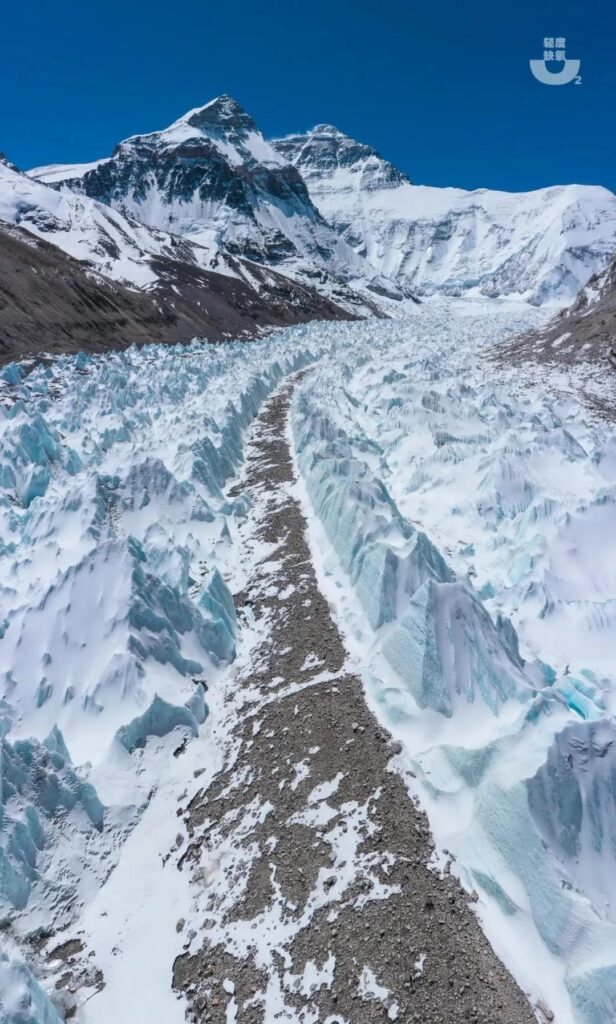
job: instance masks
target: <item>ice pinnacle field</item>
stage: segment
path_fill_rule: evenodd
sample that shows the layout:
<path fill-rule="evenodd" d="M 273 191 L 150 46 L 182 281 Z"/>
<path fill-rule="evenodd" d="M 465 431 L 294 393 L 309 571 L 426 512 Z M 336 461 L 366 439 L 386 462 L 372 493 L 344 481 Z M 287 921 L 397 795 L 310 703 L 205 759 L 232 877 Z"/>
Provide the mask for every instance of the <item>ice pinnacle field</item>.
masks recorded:
<path fill-rule="evenodd" d="M 3 372 L 2 496 L 4 801 L 0 891 L 11 936 L 0 967 L 7 992 L 30 988 L 37 1003 L 31 1019 L 53 1022 L 75 1004 L 82 1020 L 184 1020 L 185 1003 L 171 988 L 175 958 L 215 939 L 225 917 L 215 912 L 234 864 L 233 885 L 248 886 L 270 800 L 254 800 L 242 823 L 234 821 L 224 843 L 177 868 L 186 847 L 182 814 L 222 767 L 238 707 L 257 725 L 268 696 L 249 688 L 263 642 L 285 649 L 285 632 L 268 635 L 270 614 L 256 614 L 258 566 L 276 560 L 279 541 L 254 540 L 259 506 L 241 480 L 253 422 L 267 398 L 297 373 L 287 429 L 316 574 L 345 642 L 346 669 L 360 674 L 371 710 L 397 743 L 392 767 L 427 813 L 435 843 L 433 870 L 451 869 L 470 893 L 487 937 L 533 1005 L 546 1006 L 559 1022 L 603 1023 L 616 1006 L 614 675 L 616 569 L 610 545 L 616 497 L 616 438 L 612 426 L 594 421 L 566 390 L 559 395 L 493 366 L 484 350 L 542 319 L 523 305 L 434 299 L 401 320 L 292 328 L 257 343 L 146 349 L 101 357 L 63 357 L 24 376 L 15 364 Z M 226 933 L 226 948 L 257 963 L 254 1006 L 276 1006 L 282 1020 L 312 1020 L 310 970 L 318 990 L 337 969 L 334 949 L 324 945 L 302 971 L 307 993 L 300 1011 L 293 997 L 296 973 L 286 942 L 299 909 L 279 893 L 269 910 L 245 914 L 246 939 Z M 304 786 L 334 852 L 335 791 L 348 763 L 317 794 L 309 761 L 284 766 L 279 785 Z M 351 851 L 341 892 L 326 886 L 322 869 L 312 880 L 301 931 L 320 905 L 336 909 L 360 868 Z M 18 946 L 37 929 L 46 938 L 26 968 Z M 360 1000 L 394 1006 L 376 982 Z M 245 830 L 254 838 L 241 858 L 234 853 Z M 430 951 L 418 950 L 424 977 L 431 975 Z M 302 671 L 293 671 L 283 685 L 302 690 Z M 58 947 L 79 950 L 68 962 L 51 955 Z M 232 595 L 253 593 L 239 614 Z M 336 673 L 318 671 L 310 685 L 322 685 Z M 222 998 L 234 1003 L 230 981 Z M 283 578 L 275 600 L 286 600 Z M 306 660 L 319 666 L 318 648 Z"/>

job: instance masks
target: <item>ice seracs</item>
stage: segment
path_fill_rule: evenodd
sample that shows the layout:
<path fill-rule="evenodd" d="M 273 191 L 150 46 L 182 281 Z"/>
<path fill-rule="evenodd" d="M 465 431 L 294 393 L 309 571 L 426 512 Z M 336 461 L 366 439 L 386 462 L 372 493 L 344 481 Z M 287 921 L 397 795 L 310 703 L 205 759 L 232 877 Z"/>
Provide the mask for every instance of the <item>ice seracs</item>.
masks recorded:
<path fill-rule="evenodd" d="M 556 736 L 545 762 L 527 783 L 530 808 L 538 828 L 556 857 L 561 859 L 570 877 L 581 891 L 591 892 L 609 920 L 616 921 L 616 741 L 616 728 L 613 721 L 573 722 Z"/>
<path fill-rule="evenodd" d="M 394 736 L 397 765 L 427 810 L 437 844 L 455 854 L 455 869 L 476 900 L 489 937 L 522 986 L 568 1024 L 602 1024 L 616 1013 L 613 827 L 615 564 L 609 553 L 615 513 L 616 451 L 612 427 L 592 420 L 571 400 L 557 399 L 484 358 L 489 344 L 545 321 L 545 312 L 510 302 L 430 298 L 403 320 L 306 325 L 249 345 L 153 347 L 102 356 L 64 357 L 29 368 L 13 365 L 0 372 L 0 511 L 3 614 L 0 623 L 0 696 L 6 784 L 3 790 L 0 895 L 7 932 L 17 942 L 46 921 L 70 934 L 83 927 L 94 950 L 109 949 L 100 1012 L 122 992 L 121 963 L 112 952 L 129 916 L 133 928 L 183 886 L 182 918 L 192 913 L 186 878 L 174 869 L 165 876 L 165 892 L 131 904 L 130 864 L 143 863 L 142 838 L 165 835 L 165 849 L 148 849 L 149 862 L 161 863 L 176 839 L 175 808 L 194 770 L 212 769 L 211 722 L 225 728 L 219 686 L 232 685 L 230 663 L 245 647 L 251 616 L 239 630 L 231 592 L 244 589 L 236 520 L 246 515 L 247 497 L 225 495 L 242 462 L 244 438 L 256 411 L 286 373 L 311 366 L 296 388 L 291 422 L 297 468 L 324 587 L 348 639 L 350 661 L 361 668 L 372 704 Z M 173 943 L 178 912 L 165 902 Z M 164 786 L 173 777 L 173 801 Z"/>
<path fill-rule="evenodd" d="M 429 299 L 399 333 L 395 323 L 367 331 L 363 348 L 359 325 L 341 372 L 339 356 L 325 356 L 295 395 L 292 418 L 296 451 L 308 508 L 315 512 L 310 532 L 323 581 L 375 707 L 399 743 L 414 793 L 424 802 L 439 844 L 455 854 L 456 868 L 470 891 L 475 888 L 488 935 L 523 986 L 565 1024 L 601 1024 L 616 1014 L 613 821 L 614 686 L 608 652 L 614 644 L 615 569 L 606 540 L 614 515 L 613 429 L 593 423 L 572 399 L 558 401 L 501 366 L 502 380 L 482 357 L 487 343 L 542 321 L 528 306 Z"/>
<path fill-rule="evenodd" d="M 5 1020 L 19 1024 L 62 1024 L 62 1018 L 22 958 L 16 950 L 3 950 L 0 954 L 0 1009 Z M 73 1005 L 66 1005 L 63 1009 L 74 1009 Z"/>
<path fill-rule="evenodd" d="M 223 489 L 241 465 L 244 434 L 261 403 L 284 373 L 306 363 L 323 342 L 303 346 L 300 334 L 294 347 L 275 340 L 252 349 L 235 343 L 221 350 L 199 342 L 187 347 L 134 349 L 98 360 L 83 354 L 33 368 L 27 376 L 17 363 L 0 372 L 0 560 L 2 564 L 0 635 L 0 731 L 2 770 L 0 797 L 0 914 L 15 937 L 41 927 L 63 928 L 103 884 L 166 770 L 167 758 L 201 732 L 208 715 L 207 691 L 235 660 L 238 638 L 234 602 L 225 578 L 234 562 L 234 522 L 246 514 L 247 498 L 225 499 Z"/>
<path fill-rule="evenodd" d="M 574 186 L 521 196 L 421 189 L 368 149 L 327 126 L 270 148 L 242 108 L 223 96 L 158 132 L 125 140 L 110 158 L 45 184 L 1 164 L 0 216 L 79 247 L 87 235 L 86 258 L 106 260 L 112 229 L 158 240 L 162 229 L 147 227 L 134 215 L 180 233 L 238 252 L 255 268 L 274 263 L 338 289 L 375 258 L 402 281 L 432 291 L 469 291 L 470 300 L 431 295 L 404 319 L 303 326 L 249 345 L 149 347 L 94 358 L 83 354 L 0 371 L 0 722 L 4 783 L 0 796 L 0 900 L 5 930 L 16 943 L 41 927 L 84 929 L 110 975 L 100 1014 L 123 992 L 115 951 L 118 934 L 160 915 L 155 883 L 136 909 L 127 877 L 135 863 L 158 868 L 178 845 L 175 811 L 199 771 L 194 751 L 213 769 L 208 744 L 217 692 L 255 622 L 239 629 L 232 594 L 244 590 L 236 521 L 246 515 L 247 497 L 226 491 L 242 465 L 244 438 L 258 408 L 286 374 L 311 367 L 297 384 L 289 429 L 320 574 L 374 706 L 395 738 L 396 764 L 428 811 L 436 842 L 455 854 L 455 869 L 476 898 L 488 935 L 525 989 L 554 1009 L 560 1024 L 602 1024 L 616 1017 L 614 670 L 616 562 L 610 555 L 616 509 L 616 442 L 611 424 L 595 422 L 574 400 L 555 396 L 488 359 L 488 348 L 516 331 L 544 326 L 546 312 L 501 297 L 516 294 L 537 303 L 562 297 L 601 258 L 614 227 L 613 195 Z M 57 1024 L 39 979 L 3 953 L 0 979 L 44 1020 Z M 192 910 L 189 882 L 173 866 L 165 892 L 168 954 Z M 330 202 L 340 239 L 317 209 L 291 159 L 298 161 L 311 190 Z M 313 792 L 314 813 L 340 783 L 337 770 Z M 181 888 L 183 926 L 175 932 L 175 895 Z M 128 854 L 145 836 L 154 846 Z"/>

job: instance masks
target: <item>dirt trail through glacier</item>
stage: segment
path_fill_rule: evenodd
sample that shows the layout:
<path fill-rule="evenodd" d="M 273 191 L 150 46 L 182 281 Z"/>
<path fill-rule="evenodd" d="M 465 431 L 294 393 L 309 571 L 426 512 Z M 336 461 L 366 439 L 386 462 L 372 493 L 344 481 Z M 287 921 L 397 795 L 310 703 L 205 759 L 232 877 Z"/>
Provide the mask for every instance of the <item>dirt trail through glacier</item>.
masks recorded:
<path fill-rule="evenodd" d="M 254 654 L 251 670 L 236 675 L 235 714 L 224 770 L 182 810 L 189 837 L 179 864 L 203 892 L 203 915 L 199 932 L 187 933 L 186 950 L 174 963 L 174 987 L 188 997 L 188 1020 L 252 1024 L 288 1021 L 364 1024 L 385 1020 L 420 1021 L 424 1024 L 530 1024 L 535 1018 L 526 1000 L 491 949 L 469 905 L 469 898 L 450 874 L 441 877 L 427 866 L 434 851 L 425 816 L 415 807 L 392 763 L 396 750 L 365 704 L 360 678 L 346 672 L 343 642 L 318 586 L 305 536 L 305 519 L 293 492 L 293 467 L 286 431 L 293 383 L 291 379 L 266 403 L 247 446 L 246 473 L 241 485 L 252 497 L 255 511 L 242 527 L 245 550 L 269 552 L 256 564 L 250 584 L 236 599 L 241 619 L 261 627 L 265 638 Z"/>

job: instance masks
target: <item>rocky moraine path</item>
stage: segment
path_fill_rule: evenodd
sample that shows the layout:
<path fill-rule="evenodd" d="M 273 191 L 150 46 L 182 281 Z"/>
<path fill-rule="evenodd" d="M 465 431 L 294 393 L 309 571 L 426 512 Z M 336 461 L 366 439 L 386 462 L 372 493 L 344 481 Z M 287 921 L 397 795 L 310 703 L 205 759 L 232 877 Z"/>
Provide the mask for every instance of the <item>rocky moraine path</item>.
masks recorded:
<path fill-rule="evenodd" d="M 179 810 L 188 834 L 178 866 L 201 888 L 203 910 L 200 931 L 186 934 L 186 950 L 174 963 L 174 987 L 187 997 L 190 1021 L 251 1023 L 289 1021 L 364 1024 L 385 1020 L 439 1024 L 531 1024 L 536 1019 L 527 1001 L 489 946 L 474 915 L 469 897 L 450 874 L 441 875 L 428 866 L 434 852 L 426 817 L 416 807 L 395 764 L 397 751 L 366 705 L 360 678 L 347 672 L 343 641 L 319 589 L 305 535 L 306 522 L 294 492 L 293 465 L 287 437 L 289 407 L 295 380 L 287 381 L 265 405 L 247 446 L 246 474 L 240 485 L 253 498 L 253 513 L 242 526 L 245 548 L 262 552 L 249 585 L 236 598 L 241 619 L 260 636 L 248 669 L 237 669 L 231 732 L 225 766 L 210 785 Z"/>

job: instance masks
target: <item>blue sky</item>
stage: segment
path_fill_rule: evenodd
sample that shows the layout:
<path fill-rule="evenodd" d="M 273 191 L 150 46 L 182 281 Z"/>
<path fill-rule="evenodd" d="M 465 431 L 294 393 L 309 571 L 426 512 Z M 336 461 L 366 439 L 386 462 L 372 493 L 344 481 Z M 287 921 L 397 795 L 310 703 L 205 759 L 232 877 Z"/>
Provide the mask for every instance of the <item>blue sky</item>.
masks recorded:
<path fill-rule="evenodd" d="M 443 0 L 344 0 L 174 0 L 173 4 L 159 0 L 62 0 L 56 4 L 33 0 L 28 5 L 5 4 L 0 42 L 0 149 L 22 168 L 49 162 L 87 161 L 110 153 L 115 143 L 130 134 L 154 130 L 224 91 L 234 96 L 252 113 L 266 135 L 286 134 L 322 122 L 332 123 L 356 138 L 371 143 L 419 183 L 518 190 L 565 182 L 598 183 L 616 190 L 616 147 L 614 125 L 616 93 L 616 4 L 607 0 L 567 0 L 447 2 Z M 582 59 L 582 84 L 550 87 L 533 80 L 527 61 L 541 56 L 544 36 L 567 38 L 567 57 Z"/>

